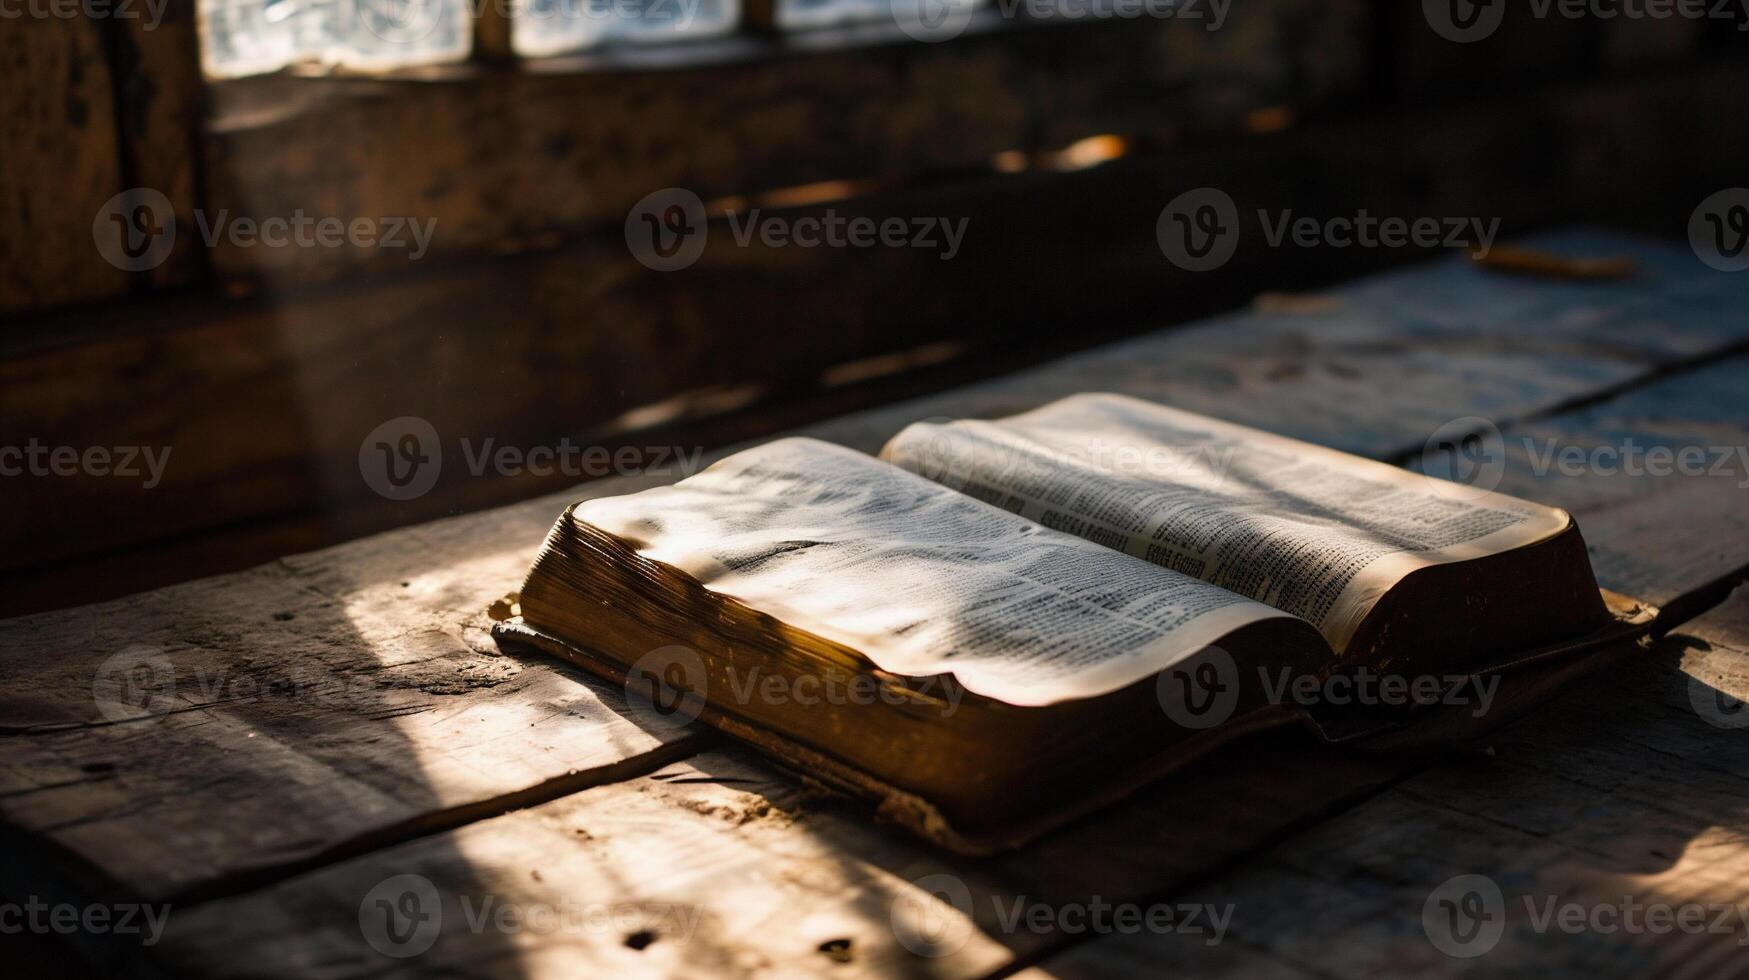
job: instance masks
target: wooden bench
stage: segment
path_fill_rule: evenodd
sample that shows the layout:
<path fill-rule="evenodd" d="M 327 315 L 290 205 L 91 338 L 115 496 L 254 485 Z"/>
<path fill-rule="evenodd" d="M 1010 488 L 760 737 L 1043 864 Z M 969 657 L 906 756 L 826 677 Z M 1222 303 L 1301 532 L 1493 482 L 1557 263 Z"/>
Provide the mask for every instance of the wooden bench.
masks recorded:
<path fill-rule="evenodd" d="M 550 522 L 568 500 L 630 491 L 653 481 L 626 477 L 104 604 L 0 622 L 0 806 L 9 852 L 0 894 L 72 902 L 169 904 L 162 941 L 87 933 L 68 937 L 108 966 L 177 975 L 256 975 L 756 973 L 1075 976 L 1113 970 L 1273 976 L 1593 970 L 1610 975 L 1744 969 L 1749 932 L 1663 936 L 1538 928 L 1525 902 L 1741 903 L 1748 885 L 1749 732 L 1727 696 L 1749 697 L 1749 595 L 1729 592 L 1749 561 L 1749 475 L 1740 459 L 1718 476 L 1637 476 L 1539 466 L 1546 447 L 1749 447 L 1749 279 L 1707 269 L 1685 248 L 1572 230 L 1533 243 L 1579 255 L 1632 255 L 1641 272 L 1626 282 L 1573 283 L 1504 276 L 1452 259 L 1101 348 L 1021 374 L 828 422 L 806 432 L 871 451 L 906 423 L 931 416 L 1001 416 L 1084 389 L 1120 391 L 1413 466 L 1434 429 L 1464 418 L 1496 428 L 1511 455 L 1502 489 L 1568 508 L 1580 519 L 1602 583 L 1665 608 L 1653 652 L 1576 688 L 1470 754 L 1442 759 L 1376 757 L 1281 739 L 1224 755 L 1019 852 L 976 861 L 937 852 L 709 731 L 662 726 L 623 712 L 623 693 L 556 662 L 498 649 L 487 635 L 486 606 L 516 585 Z M 1423 916 L 1434 891 L 1457 874 L 1487 875 L 1506 897 L 1505 932 L 1487 956 L 1451 959 L 1430 940 Z M 1201 903 L 1232 912 L 1218 944 L 1204 931 L 1106 933 L 1029 927 L 1012 913 L 1096 904 Z M 433 933 L 406 946 L 373 925 L 374 903 L 428 893 Z M 901 921 L 920 910 L 937 917 L 927 952 Z M 942 881 L 958 882 L 964 903 L 934 897 Z"/>

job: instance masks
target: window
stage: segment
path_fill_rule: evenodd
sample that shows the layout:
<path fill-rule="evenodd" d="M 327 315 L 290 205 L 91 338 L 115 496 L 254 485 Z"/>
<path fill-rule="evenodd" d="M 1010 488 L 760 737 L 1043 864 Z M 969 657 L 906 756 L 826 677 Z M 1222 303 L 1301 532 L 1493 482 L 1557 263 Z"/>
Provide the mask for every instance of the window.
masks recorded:
<path fill-rule="evenodd" d="M 467 0 L 199 0 L 203 68 L 214 77 L 231 77 L 271 72 L 292 64 L 307 63 L 375 71 L 465 58 L 472 49 L 473 21 Z"/>
<path fill-rule="evenodd" d="M 477 24 L 487 19 L 509 24 L 509 52 L 517 57 L 540 58 L 612 44 L 681 42 L 730 34 L 749 20 L 787 31 L 887 20 L 914 40 L 942 40 L 963 30 L 971 11 L 987 0 L 756 0 L 757 9 L 743 11 L 742 0 L 199 0 L 204 71 L 211 77 L 226 78 L 268 73 L 294 65 L 370 72 L 464 60 L 473 50 Z"/>

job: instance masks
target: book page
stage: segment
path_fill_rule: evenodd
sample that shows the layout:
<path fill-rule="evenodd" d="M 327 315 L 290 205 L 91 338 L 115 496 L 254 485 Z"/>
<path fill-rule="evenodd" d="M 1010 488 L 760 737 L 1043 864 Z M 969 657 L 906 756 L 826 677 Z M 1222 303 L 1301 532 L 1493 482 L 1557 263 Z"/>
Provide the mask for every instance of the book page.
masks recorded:
<path fill-rule="evenodd" d="M 1420 567 L 1492 554 L 1546 539 L 1564 530 L 1570 519 L 1564 511 L 1444 481 L 1329 449 L 1124 396 L 1093 394 L 1074 396 L 998 422 L 967 421 L 913 424 L 894 438 L 881 453 L 890 462 L 1027 518 L 1193 576 L 1289 612 L 1316 625 L 1334 649 L 1341 652 L 1372 607 L 1396 582 Z"/>
<path fill-rule="evenodd" d="M 918 677 L 951 672 L 968 690 L 1013 704 L 1031 706 L 1104 694 L 1144 679 L 1195 653 L 1241 625 L 1286 614 L 1195 578 L 1142 562 L 989 506 L 859 452 L 808 439 L 785 439 L 734 455 L 673 486 L 579 504 L 574 517 L 623 539 L 645 557 L 686 571 L 709 589 L 862 653 L 887 672 Z"/>

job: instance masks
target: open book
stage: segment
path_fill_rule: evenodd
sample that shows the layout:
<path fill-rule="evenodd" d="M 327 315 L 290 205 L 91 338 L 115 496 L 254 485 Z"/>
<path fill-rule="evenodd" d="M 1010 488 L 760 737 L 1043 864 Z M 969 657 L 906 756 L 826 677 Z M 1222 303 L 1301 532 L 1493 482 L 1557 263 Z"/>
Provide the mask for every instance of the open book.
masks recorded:
<path fill-rule="evenodd" d="M 1367 672 L 1404 679 L 1403 692 L 1450 693 L 1408 678 L 1483 672 L 1541 650 L 1577 648 L 1620 632 L 1595 582 L 1577 526 L 1565 511 L 1428 477 L 1328 449 L 1117 395 L 1079 395 L 1007 420 L 916 423 L 893 438 L 877 458 L 820 441 L 788 438 L 737 454 L 674 486 L 574 505 L 555 524 L 520 593 L 520 617 L 501 626 L 499 637 L 531 643 L 613 678 L 683 719 L 697 717 L 768 750 L 810 775 L 878 797 L 889 814 L 936 841 L 970 852 L 1013 845 L 1230 737 L 1312 712 L 1330 679 Z"/>

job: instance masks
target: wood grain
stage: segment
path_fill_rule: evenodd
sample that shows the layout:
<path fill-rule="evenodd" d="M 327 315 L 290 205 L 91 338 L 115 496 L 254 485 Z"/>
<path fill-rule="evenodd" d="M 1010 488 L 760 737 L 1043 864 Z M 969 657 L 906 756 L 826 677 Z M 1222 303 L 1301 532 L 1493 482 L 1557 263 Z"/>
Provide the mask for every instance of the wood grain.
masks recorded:
<path fill-rule="evenodd" d="M 158 189 L 170 202 L 180 232 L 168 255 L 148 276 L 153 288 L 161 289 L 200 283 L 206 279 L 206 257 L 195 229 L 201 182 L 199 133 L 205 114 L 205 90 L 201 74 L 195 0 L 163 0 L 160 20 L 134 19 L 119 21 L 113 69 L 116 73 L 119 104 L 117 118 L 120 148 L 132 185 Z"/>
<path fill-rule="evenodd" d="M 454 521 L 283 561 L 224 579 L 196 582 L 66 614 L 7 620 L 0 627 L 8 683 L 0 701 L 0 737 L 7 749 L 0 771 L 0 813 L 10 828 L 44 836 L 110 890 L 162 902 L 230 891 L 371 846 L 616 778 L 689 752 L 688 736 L 678 730 L 641 728 L 614 708 L 619 694 L 554 665 L 502 654 L 485 634 L 484 609 L 518 580 L 551 519 L 551 506 L 535 505 Z"/>
<path fill-rule="evenodd" d="M 1738 913 L 1749 894 L 1744 884 L 1749 854 L 1741 833 L 1749 791 L 1749 713 L 1749 590 L 1740 590 L 1725 605 L 1685 626 L 1632 669 L 1596 679 L 1495 740 L 1486 757 L 1424 773 L 1254 860 L 1219 884 L 1186 894 L 1186 899 L 1234 905 L 1233 951 L 1210 952 L 1186 936 L 1104 937 L 1042 962 L 1029 980 L 1102 975 L 1125 964 L 1147 963 L 1158 969 L 1226 977 L 1258 961 L 1284 976 L 1529 976 L 1580 972 L 1608 977 L 1731 976 L 1741 971 L 1745 930 Z M 1430 892 L 1458 873 L 1487 875 L 1503 890 L 1505 928 L 1499 944 L 1471 959 L 1450 958 L 1431 945 L 1421 917 Z M 1708 925 L 1725 911 L 1727 932 L 1651 934 L 1620 929 L 1539 930 L 1525 900 L 1540 911 L 1550 903 L 1622 907 L 1629 898 L 1643 905 L 1709 904 Z"/>
<path fill-rule="evenodd" d="M 651 977 L 706 972 L 722 976 L 801 975 L 827 970 L 858 976 L 977 976 L 1037 953 L 1062 937 L 1014 921 L 1013 909 L 1142 901 L 1162 886 L 1236 856 L 1294 825 L 1377 788 L 1400 768 L 1299 749 L 1284 741 L 1264 776 L 1229 763 L 1207 771 L 1192 793 L 1183 786 L 1151 793 L 1012 857 L 972 862 L 934 851 L 871 822 L 861 807 L 828 798 L 738 752 L 710 752 L 652 774 L 363 857 L 249 896 L 195 909 L 177 919 L 155 956 L 167 969 L 221 975 L 272 975 L 320 964 L 333 976 L 416 975 L 439 964 L 465 964 L 484 975 L 574 976 L 579 968 Z M 361 903 L 386 877 L 416 874 L 431 882 L 442 906 L 442 928 L 430 950 L 397 963 L 382 955 L 359 925 Z M 567 901 L 628 912 L 615 928 L 556 929 L 539 935 L 468 926 L 468 913 L 489 901 L 525 908 L 562 908 Z M 912 932 L 912 902 L 939 918 L 928 936 Z M 627 941 L 645 931 L 655 934 L 643 949 Z M 1208 811 L 1230 816 L 1211 824 Z"/>
<path fill-rule="evenodd" d="M 105 202 L 124 188 L 117 142 L 111 79 L 98 22 L 77 18 L 9 16 L 0 37 L 0 110 L 7 122 L 5 165 L 0 170 L 0 315 L 64 304 L 94 302 L 122 295 L 128 284 L 128 275 L 104 261 L 94 246 L 92 226 Z"/>
<path fill-rule="evenodd" d="M 1564 507 L 1580 521 L 1601 583 L 1661 606 L 1749 565 L 1749 357 L 1740 355 L 1675 374 L 1600 403 L 1507 427 L 1501 441 L 1507 456 L 1501 491 Z"/>

